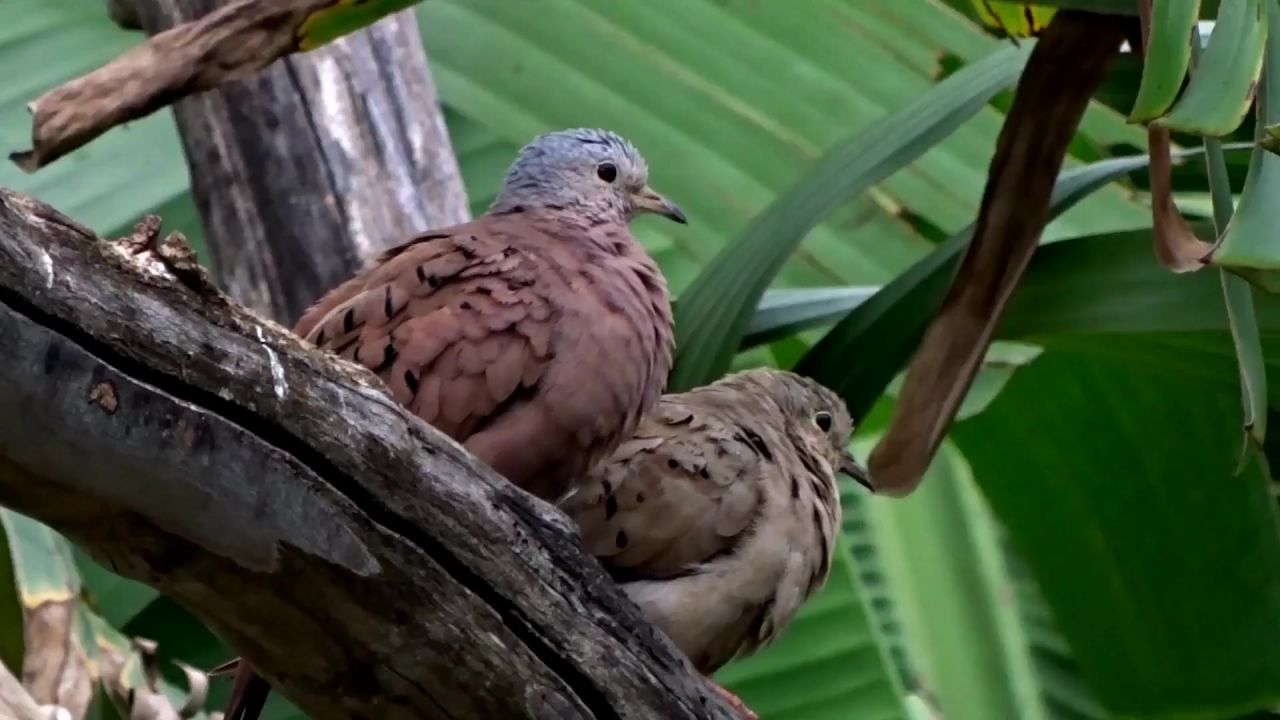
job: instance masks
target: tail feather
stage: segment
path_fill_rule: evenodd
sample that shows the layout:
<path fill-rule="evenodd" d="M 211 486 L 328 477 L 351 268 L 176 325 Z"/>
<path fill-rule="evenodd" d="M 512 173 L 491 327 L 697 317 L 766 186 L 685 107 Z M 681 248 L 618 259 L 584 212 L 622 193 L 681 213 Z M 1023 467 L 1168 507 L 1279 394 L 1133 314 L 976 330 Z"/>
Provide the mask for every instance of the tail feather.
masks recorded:
<path fill-rule="evenodd" d="M 224 720 L 258 720 L 265 706 L 270 690 L 270 686 L 265 679 L 258 675 L 248 663 L 241 660 L 236 668 L 235 681 L 231 697 L 224 715 Z"/>

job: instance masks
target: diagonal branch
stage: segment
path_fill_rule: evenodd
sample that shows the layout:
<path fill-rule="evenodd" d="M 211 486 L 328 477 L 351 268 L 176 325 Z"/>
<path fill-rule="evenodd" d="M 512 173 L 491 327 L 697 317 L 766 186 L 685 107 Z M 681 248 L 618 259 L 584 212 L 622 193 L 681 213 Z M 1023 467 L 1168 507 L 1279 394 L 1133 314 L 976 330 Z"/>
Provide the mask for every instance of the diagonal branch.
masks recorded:
<path fill-rule="evenodd" d="M 304 345 L 288 332 L 247 312 L 203 285 L 183 286 L 151 254 L 135 258 L 32 199 L 0 190 L 0 427 L 0 502 L 50 525 L 120 572 L 164 590 L 211 624 L 288 697 L 316 718 L 669 718 L 734 717 L 579 547 L 576 536 L 561 513 L 505 483 L 446 438 L 393 404 L 370 374 Z"/>

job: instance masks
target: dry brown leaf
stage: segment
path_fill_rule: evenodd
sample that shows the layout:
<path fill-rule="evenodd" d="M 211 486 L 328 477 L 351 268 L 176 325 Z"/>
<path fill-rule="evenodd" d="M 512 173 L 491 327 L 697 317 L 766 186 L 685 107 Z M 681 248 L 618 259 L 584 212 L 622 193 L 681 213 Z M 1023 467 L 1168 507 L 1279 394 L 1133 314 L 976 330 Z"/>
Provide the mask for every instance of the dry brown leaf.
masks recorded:
<path fill-rule="evenodd" d="M 1158 260 L 1168 269 L 1177 273 L 1194 271 L 1204 267 L 1213 245 L 1198 238 L 1190 225 L 1175 205 L 1172 194 L 1172 181 L 1169 130 L 1161 128 L 1148 128 L 1150 164 L 1149 170 L 1153 223 L 1153 249 Z"/>
<path fill-rule="evenodd" d="M 162 679 L 158 663 L 157 644 L 149 639 L 134 638 L 128 650 L 115 644 L 103 642 L 99 644 L 99 656 L 102 668 L 102 683 L 113 703 L 127 715 L 127 720 L 182 720 L 195 716 L 203 707 L 207 699 L 209 684 L 208 675 L 186 664 L 178 663 L 188 682 L 187 698 L 182 707 L 176 708 L 160 686 Z M 129 671 L 137 667 L 130 663 L 135 660 L 140 664 L 143 683 L 140 687 L 132 679 L 138 677 Z"/>
<path fill-rule="evenodd" d="M 40 705 L 4 665 L 0 662 L 0 718 L 7 720 L 53 720 L 60 714 L 69 716 L 68 712 L 57 713 L 60 708 Z"/>
<path fill-rule="evenodd" d="M 1212 244 L 1200 240 L 1174 203 L 1172 193 L 1171 137 L 1167 128 L 1147 127 L 1150 162 L 1149 170 L 1153 225 L 1153 244 L 1155 256 L 1169 270 L 1180 273 L 1197 270 L 1205 265 L 1206 258 L 1212 249 Z M 1139 0 L 1138 6 L 1141 30 L 1141 45 L 1143 53 L 1149 44 L 1151 16 L 1151 0 Z"/>
<path fill-rule="evenodd" d="M 76 626 L 76 614 L 78 610 L 78 596 L 66 598 L 49 598 L 33 608 L 24 608 L 24 639 L 25 651 L 23 671 L 23 684 L 37 702 L 43 705 L 55 705 L 66 708 L 74 720 L 84 718 L 92 701 L 95 676 Z"/>
<path fill-rule="evenodd" d="M 307 17 L 339 0 L 234 0 L 196 21 L 178 25 L 129 50 L 106 65 L 53 89 L 28 106 L 33 114 L 32 150 L 11 154 L 11 159 L 29 173 L 84 145 L 111 128 L 145 116 L 184 97 L 251 74 L 298 48 L 297 32 Z"/>
<path fill-rule="evenodd" d="M 1058 12 L 1034 49 L 1018 85 L 1010 112 L 999 136 L 974 234 L 940 311 L 927 332 L 907 374 L 890 427 L 868 460 L 877 493 L 899 497 L 911 493 L 919 484 L 970 387 L 1004 309 L 1033 254 L 1048 217 L 1050 195 L 1075 129 L 1110 60 L 1118 53 L 1129 20 L 1122 17 L 1075 11 Z"/>

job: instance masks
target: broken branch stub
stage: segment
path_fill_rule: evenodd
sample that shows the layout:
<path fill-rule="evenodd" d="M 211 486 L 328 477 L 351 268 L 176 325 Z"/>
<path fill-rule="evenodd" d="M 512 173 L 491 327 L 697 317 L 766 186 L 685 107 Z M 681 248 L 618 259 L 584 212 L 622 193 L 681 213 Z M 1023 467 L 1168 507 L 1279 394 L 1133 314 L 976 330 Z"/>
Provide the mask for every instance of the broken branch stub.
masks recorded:
<path fill-rule="evenodd" d="M 9 158 L 30 173 L 77 149 L 113 127 L 146 116 L 180 98 L 256 72 L 298 48 L 298 32 L 307 18 L 335 4 L 335 0 L 234 0 L 197 20 L 174 27 L 127 51 L 108 64 L 49 91 L 30 104 L 33 121 L 31 150 L 13 153 Z"/>

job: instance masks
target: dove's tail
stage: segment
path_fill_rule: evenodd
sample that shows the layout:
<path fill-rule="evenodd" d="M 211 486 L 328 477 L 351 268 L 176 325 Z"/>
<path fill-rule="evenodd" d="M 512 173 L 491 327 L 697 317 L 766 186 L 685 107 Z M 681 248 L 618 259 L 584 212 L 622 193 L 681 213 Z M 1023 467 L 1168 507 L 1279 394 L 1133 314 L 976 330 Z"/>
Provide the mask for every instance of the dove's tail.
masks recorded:
<path fill-rule="evenodd" d="M 223 720 L 258 720 L 265 706 L 270 690 L 270 685 L 260 676 L 253 669 L 247 662 L 240 660 L 236 666 L 233 690 Z"/>

